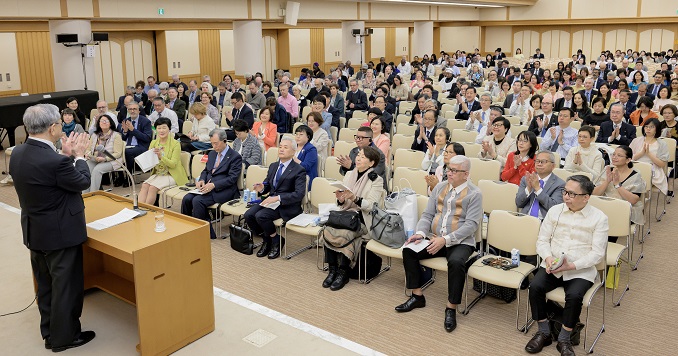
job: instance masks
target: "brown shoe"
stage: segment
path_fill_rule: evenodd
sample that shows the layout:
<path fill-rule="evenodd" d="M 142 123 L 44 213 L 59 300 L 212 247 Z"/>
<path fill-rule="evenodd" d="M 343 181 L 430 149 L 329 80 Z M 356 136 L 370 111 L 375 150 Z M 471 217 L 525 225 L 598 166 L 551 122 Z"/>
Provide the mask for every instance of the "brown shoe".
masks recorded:
<path fill-rule="evenodd" d="M 536 332 L 532 338 L 525 347 L 525 350 L 529 353 L 537 353 L 541 352 L 544 346 L 548 346 L 552 344 L 552 338 L 550 334 L 546 334 L 541 332 Z"/>
<path fill-rule="evenodd" d="M 573 346 L 570 341 L 562 342 L 559 341 L 557 344 L 557 349 L 561 354 L 561 356 L 575 356 L 575 353 L 573 349 Z"/>

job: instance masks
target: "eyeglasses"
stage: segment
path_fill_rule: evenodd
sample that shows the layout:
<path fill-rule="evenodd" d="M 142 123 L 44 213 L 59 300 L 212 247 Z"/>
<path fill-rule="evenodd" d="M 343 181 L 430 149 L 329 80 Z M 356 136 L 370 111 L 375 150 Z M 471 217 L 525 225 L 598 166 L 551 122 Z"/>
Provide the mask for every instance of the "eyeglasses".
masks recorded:
<path fill-rule="evenodd" d="M 562 191 L 563 196 L 567 196 L 571 198 L 575 198 L 578 196 L 585 196 L 589 194 L 584 193 L 576 193 L 571 191 L 565 190 Z"/>
<path fill-rule="evenodd" d="M 468 171 L 465 170 L 450 169 L 447 171 L 453 174 L 460 173 L 464 173 Z"/>
<path fill-rule="evenodd" d="M 518 139 L 518 142 L 523 143 L 528 143 L 531 142 L 527 139 Z"/>
<path fill-rule="evenodd" d="M 354 139 L 358 141 L 360 141 L 364 139 L 369 139 L 369 137 L 363 136 L 354 135 Z"/>
<path fill-rule="evenodd" d="M 553 163 L 552 161 L 548 160 L 535 160 L 535 163 L 538 164 L 542 164 Z"/>
<path fill-rule="evenodd" d="M 545 105 L 553 105 L 553 103 L 549 102 L 543 102 L 540 104 Z"/>
<path fill-rule="evenodd" d="M 139 108 L 129 108 L 126 110 L 131 111 L 139 111 Z"/>
<path fill-rule="evenodd" d="M 456 153 L 453 151 L 444 151 L 443 154 L 447 155 L 451 155 Z"/>
<path fill-rule="evenodd" d="M 105 106 L 98 106 L 97 109 L 106 109 L 109 107 Z"/>

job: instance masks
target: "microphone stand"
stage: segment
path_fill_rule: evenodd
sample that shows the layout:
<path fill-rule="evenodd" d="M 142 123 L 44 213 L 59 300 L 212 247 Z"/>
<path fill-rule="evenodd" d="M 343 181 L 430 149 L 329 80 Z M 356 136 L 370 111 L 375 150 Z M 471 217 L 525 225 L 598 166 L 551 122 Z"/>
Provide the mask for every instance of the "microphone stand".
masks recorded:
<path fill-rule="evenodd" d="M 130 180 L 131 181 L 132 189 L 133 210 L 138 213 L 138 216 L 143 216 L 147 214 L 147 211 L 140 209 L 138 205 L 138 197 L 134 180 L 133 176 L 126 166 L 116 158 L 102 146 L 101 147 L 97 146 L 95 150 L 102 153 L 113 160 L 121 164 L 121 166 L 126 173 Z"/>

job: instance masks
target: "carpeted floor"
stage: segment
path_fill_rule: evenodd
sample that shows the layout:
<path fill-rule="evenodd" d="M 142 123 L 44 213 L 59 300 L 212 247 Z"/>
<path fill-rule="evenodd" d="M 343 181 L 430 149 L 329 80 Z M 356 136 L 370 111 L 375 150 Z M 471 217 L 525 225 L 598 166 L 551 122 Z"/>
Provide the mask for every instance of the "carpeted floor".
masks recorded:
<path fill-rule="evenodd" d="M 320 286 L 325 274 L 316 268 L 316 250 L 307 251 L 289 260 L 268 260 L 240 254 L 230 249 L 228 240 L 217 240 L 212 242 L 215 286 L 389 355 L 425 354 L 458 355 L 481 355 L 491 353 L 510 355 L 525 355 L 524 347 L 535 328 L 526 335 L 515 330 L 515 316 L 516 300 L 511 305 L 487 296 L 466 316 L 458 316 L 458 329 L 448 335 L 443 328 L 443 314 L 446 297 L 446 274 L 439 272 L 436 282 L 425 291 L 428 307 L 404 314 L 397 314 L 393 308 L 405 300 L 403 267 L 399 260 L 394 260 L 392 269 L 366 286 L 352 280 L 342 291 L 332 292 Z M 606 330 L 593 352 L 597 355 L 670 355 L 675 347 L 666 316 L 673 315 L 678 303 L 670 294 L 676 287 L 666 281 L 674 280 L 672 268 L 666 266 L 678 249 L 678 243 L 673 232 L 678 226 L 675 218 L 678 202 L 667 205 L 667 215 L 662 222 L 652 221 L 651 233 L 645 245 L 645 258 L 631 275 L 631 288 L 619 307 L 612 307 L 609 290 L 605 318 Z M 594 329 L 600 326 L 602 295 L 600 292 L 592 312 L 589 336 L 595 337 Z M 0 202 L 18 207 L 15 190 L 11 187 L 0 187 Z M 289 234 L 288 243 L 291 251 L 308 243 L 308 238 Z M 554 345 L 546 348 L 543 355 L 558 355 Z M 128 189 L 115 188 L 114 193 L 126 194 Z M 585 354 L 580 345 L 574 349 L 578 354 Z M 521 303 L 525 301 L 526 295 L 523 291 Z M 4 165 L 4 153 L 0 163 Z M 176 201 L 173 210 L 180 205 Z M 227 216 L 224 225 L 231 220 Z M 477 294 L 471 291 L 469 298 Z"/>

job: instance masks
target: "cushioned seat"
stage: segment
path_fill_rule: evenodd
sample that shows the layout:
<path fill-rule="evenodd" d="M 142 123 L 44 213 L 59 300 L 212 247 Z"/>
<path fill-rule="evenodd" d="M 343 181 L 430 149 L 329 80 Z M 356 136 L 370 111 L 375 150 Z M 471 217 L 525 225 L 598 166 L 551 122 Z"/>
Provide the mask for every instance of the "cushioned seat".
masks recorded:
<path fill-rule="evenodd" d="M 499 257 L 494 255 L 486 255 L 482 259 L 478 259 L 469 269 L 468 272 L 469 277 L 481 279 L 485 282 L 508 288 L 519 289 L 524 278 L 537 268 L 533 265 L 522 261 L 519 266 L 508 271 L 514 273 L 507 273 L 507 271 L 497 268 L 485 265 L 481 262 L 486 258 Z"/>
<path fill-rule="evenodd" d="M 375 240 L 370 239 L 366 245 L 366 249 L 383 256 L 402 259 L 402 253 L 403 247 L 397 248 L 392 248 L 381 243 Z"/>

